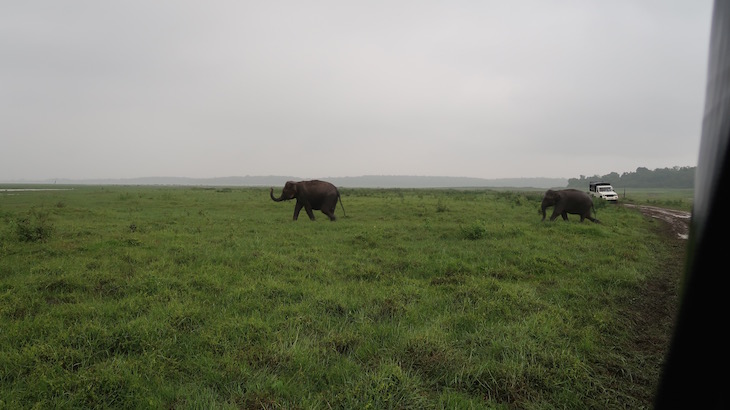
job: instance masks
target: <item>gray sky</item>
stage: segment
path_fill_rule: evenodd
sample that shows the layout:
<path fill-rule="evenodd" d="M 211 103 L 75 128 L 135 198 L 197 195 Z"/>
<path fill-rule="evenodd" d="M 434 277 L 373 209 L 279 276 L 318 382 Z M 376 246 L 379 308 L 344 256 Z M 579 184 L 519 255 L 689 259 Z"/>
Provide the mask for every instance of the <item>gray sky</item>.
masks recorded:
<path fill-rule="evenodd" d="M 0 7 L 0 180 L 67 178 L 126 178 L 150 176 L 212 177 L 254 175 L 285 175 L 306 178 L 334 176 L 390 175 L 464 176 L 487 178 L 536 177 L 572 177 L 697 164 L 703 109 L 712 0 L 359 1 L 23 1 L 4 2 Z"/>

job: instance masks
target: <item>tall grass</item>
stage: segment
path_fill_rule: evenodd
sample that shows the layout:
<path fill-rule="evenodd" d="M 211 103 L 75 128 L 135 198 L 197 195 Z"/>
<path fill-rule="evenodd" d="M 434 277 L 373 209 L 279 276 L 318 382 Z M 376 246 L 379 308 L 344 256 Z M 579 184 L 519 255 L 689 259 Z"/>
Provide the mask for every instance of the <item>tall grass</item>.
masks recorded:
<path fill-rule="evenodd" d="M 635 347 L 636 327 L 628 307 L 674 252 L 656 232 L 654 222 L 631 210 L 612 206 L 599 209 L 602 224 L 539 221 L 540 193 L 487 191 L 341 189 L 348 215 L 333 223 L 319 213 L 316 222 L 291 220 L 294 203 L 272 203 L 266 189 L 238 188 L 77 187 L 73 191 L 39 192 L 0 196 L 0 407 L 136 408 L 649 408 L 664 348 L 644 350 Z M 23 240 L 18 234 L 18 220 L 41 214 L 43 226 L 53 226 L 42 240 Z"/>

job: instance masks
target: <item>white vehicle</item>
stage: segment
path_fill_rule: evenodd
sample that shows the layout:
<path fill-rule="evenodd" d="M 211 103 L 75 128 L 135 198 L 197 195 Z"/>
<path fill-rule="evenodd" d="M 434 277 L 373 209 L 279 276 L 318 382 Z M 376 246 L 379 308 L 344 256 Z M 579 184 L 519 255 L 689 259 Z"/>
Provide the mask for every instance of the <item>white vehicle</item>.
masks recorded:
<path fill-rule="evenodd" d="M 618 201 L 618 195 L 614 190 L 610 183 L 604 182 L 589 182 L 589 190 L 591 195 L 601 198 L 608 201 Z"/>

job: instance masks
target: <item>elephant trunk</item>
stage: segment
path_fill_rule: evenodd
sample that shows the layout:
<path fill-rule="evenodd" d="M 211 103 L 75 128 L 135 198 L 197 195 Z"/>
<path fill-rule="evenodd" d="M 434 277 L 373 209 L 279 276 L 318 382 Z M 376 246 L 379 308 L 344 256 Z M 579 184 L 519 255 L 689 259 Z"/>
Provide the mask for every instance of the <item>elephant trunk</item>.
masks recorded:
<path fill-rule="evenodd" d="M 542 204 L 541 209 L 542 217 L 542 221 L 544 221 L 546 217 L 546 209 L 548 206 L 544 204 Z"/>
<path fill-rule="evenodd" d="M 279 198 L 275 198 L 273 192 L 273 186 L 270 190 L 270 196 L 273 201 L 279 202 L 283 200 L 283 192 L 282 194 Z"/>

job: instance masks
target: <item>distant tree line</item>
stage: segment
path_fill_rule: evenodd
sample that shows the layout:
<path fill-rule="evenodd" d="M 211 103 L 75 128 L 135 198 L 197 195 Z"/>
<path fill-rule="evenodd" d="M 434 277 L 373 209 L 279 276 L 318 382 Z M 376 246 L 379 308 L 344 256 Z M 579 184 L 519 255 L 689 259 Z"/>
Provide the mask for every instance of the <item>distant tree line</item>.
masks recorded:
<path fill-rule="evenodd" d="M 680 167 L 676 166 L 672 168 L 658 168 L 653 170 L 643 167 L 637 168 L 635 172 L 625 172 L 621 174 L 614 172 L 602 176 L 596 175 L 589 177 L 582 175 L 578 178 L 572 178 L 568 179 L 568 188 L 587 189 L 589 182 L 593 181 L 610 182 L 616 189 L 623 188 L 693 188 L 695 175 L 696 167 Z"/>

